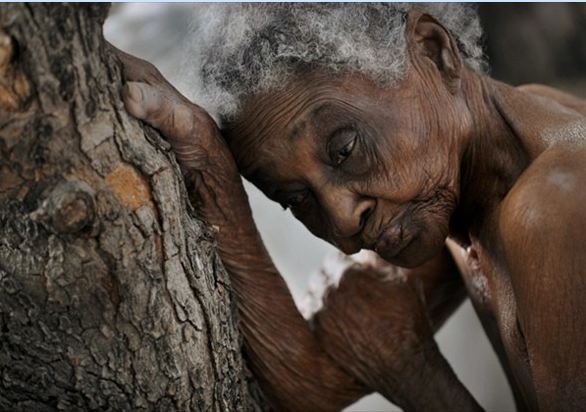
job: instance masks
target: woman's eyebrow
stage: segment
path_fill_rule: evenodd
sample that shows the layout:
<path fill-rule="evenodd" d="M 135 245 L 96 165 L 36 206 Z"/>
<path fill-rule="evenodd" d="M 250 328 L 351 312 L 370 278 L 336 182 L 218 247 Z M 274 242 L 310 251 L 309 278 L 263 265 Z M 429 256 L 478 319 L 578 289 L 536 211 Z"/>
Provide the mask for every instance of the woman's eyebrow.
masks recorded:
<path fill-rule="evenodd" d="M 291 140 L 295 140 L 304 134 L 306 130 L 309 123 L 310 123 L 324 111 L 331 108 L 334 105 L 330 102 L 323 102 L 313 108 L 302 118 L 296 121 L 290 126 L 291 130 L 288 134 L 288 138 Z"/>
<path fill-rule="evenodd" d="M 288 134 L 289 141 L 290 140 L 296 140 L 305 133 L 305 132 L 307 128 L 307 119 L 303 119 L 296 122 L 295 123 L 292 129 Z"/>

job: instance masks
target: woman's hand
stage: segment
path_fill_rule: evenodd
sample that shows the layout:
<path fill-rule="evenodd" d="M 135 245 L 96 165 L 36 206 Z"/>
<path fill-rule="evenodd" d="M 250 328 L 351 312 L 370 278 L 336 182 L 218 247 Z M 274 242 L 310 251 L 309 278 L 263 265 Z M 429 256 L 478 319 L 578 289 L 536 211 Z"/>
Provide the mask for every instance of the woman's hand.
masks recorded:
<path fill-rule="evenodd" d="M 203 108 L 191 102 L 172 86 L 152 64 L 146 61 L 130 55 L 112 46 L 110 47 L 123 64 L 124 77 L 127 82 L 122 92 L 122 96 L 127 111 L 133 116 L 144 121 L 161 132 L 171 144 L 179 163 L 185 174 L 196 174 L 205 173 L 216 176 L 223 176 L 228 179 L 239 178 L 236 166 L 232 156 L 214 120 Z"/>
<path fill-rule="evenodd" d="M 325 295 L 323 309 L 314 316 L 315 332 L 326 351 L 340 366 L 368 387 L 381 393 L 394 402 L 402 406 L 409 405 L 409 400 L 414 394 L 414 387 L 425 383 L 419 381 L 421 368 L 426 367 L 429 356 L 437 351 L 432 331 L 419 295 L 401 274 L 399 269 L 382 261 L 377 257 L 370 257 L 367 262 L 352 264 L 345 269 L 337 288 L 328 290 Z"/>
<path fill-rule="evenodd" d="M 372 252 L 362 252 L 359 256 L 360 261 L 346 266 L 334 266 L 334 270 L 323 269 L 325 276 L 338 277 L 334 272 L 342 270 L 341 279 L 337 288 L 326 291 L 324 306 L 314 317 L 315 333 L 323 348 L 340 367 L 370 389 L 378 392 L 405 410 L 443 411 L 448 410 L 477 411 L 482 409 L 457 378 L 450 366 L 440 352 L 433 338 L 433 333 L 423 301 L 424 291 L 419 282 L 414 281 L 405 270 L 389 264 Z"/>

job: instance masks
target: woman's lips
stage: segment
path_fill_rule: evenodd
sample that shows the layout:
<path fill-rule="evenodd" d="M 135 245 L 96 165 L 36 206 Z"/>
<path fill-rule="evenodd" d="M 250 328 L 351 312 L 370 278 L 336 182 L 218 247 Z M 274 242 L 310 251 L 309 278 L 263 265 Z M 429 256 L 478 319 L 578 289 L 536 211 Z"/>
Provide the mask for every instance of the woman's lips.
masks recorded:
<path fill-rule="evenodd" d="M 409 240 L 406 235 L 401 224 L 396 224 L 383 231 L 383 232 L 379 237 L 375 245 L 374 249 L 380 256 L 388 259 L 394 257 L 401 252 Z"/>

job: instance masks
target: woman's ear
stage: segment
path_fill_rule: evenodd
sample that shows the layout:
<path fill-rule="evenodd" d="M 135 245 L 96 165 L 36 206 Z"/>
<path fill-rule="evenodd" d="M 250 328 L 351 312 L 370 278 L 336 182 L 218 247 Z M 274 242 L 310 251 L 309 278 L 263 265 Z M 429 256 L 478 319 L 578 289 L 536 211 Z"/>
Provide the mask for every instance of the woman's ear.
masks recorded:
<path fill-rule="evenodd" d="M 425 74 L 431 63 L 440 73 L 449 90 L 454 93 L 459 89 L 462 66 L 462 62 L 459 51 L 454 40 L 448 31 L 436 20 L 428 14 L 423 13 L 419 11 L 410 11 L 407 16 L 406 33 L 407 46 L 411 59 L 412 64 L 423 71 Z"/>

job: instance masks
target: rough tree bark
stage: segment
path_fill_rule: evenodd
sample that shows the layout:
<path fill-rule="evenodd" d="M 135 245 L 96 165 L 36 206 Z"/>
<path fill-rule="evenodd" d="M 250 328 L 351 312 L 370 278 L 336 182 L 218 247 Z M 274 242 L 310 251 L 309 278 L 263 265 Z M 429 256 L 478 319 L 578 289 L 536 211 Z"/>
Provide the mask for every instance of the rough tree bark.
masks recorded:
<path fill-rule="evenodd" d="M 116 58 L 108 53 L 100 30 L 109 7 L 101 5 L 48 5 L 0 4 L 0 410 L 254 410 L 266 408 L 242 360 L 228 278 L 215 251 L 212 233 L 190 208 L 177 164 L 166 143 L 153 131 L 143 127 L 124 112 L 119 96 L 121 73 Z"/>

